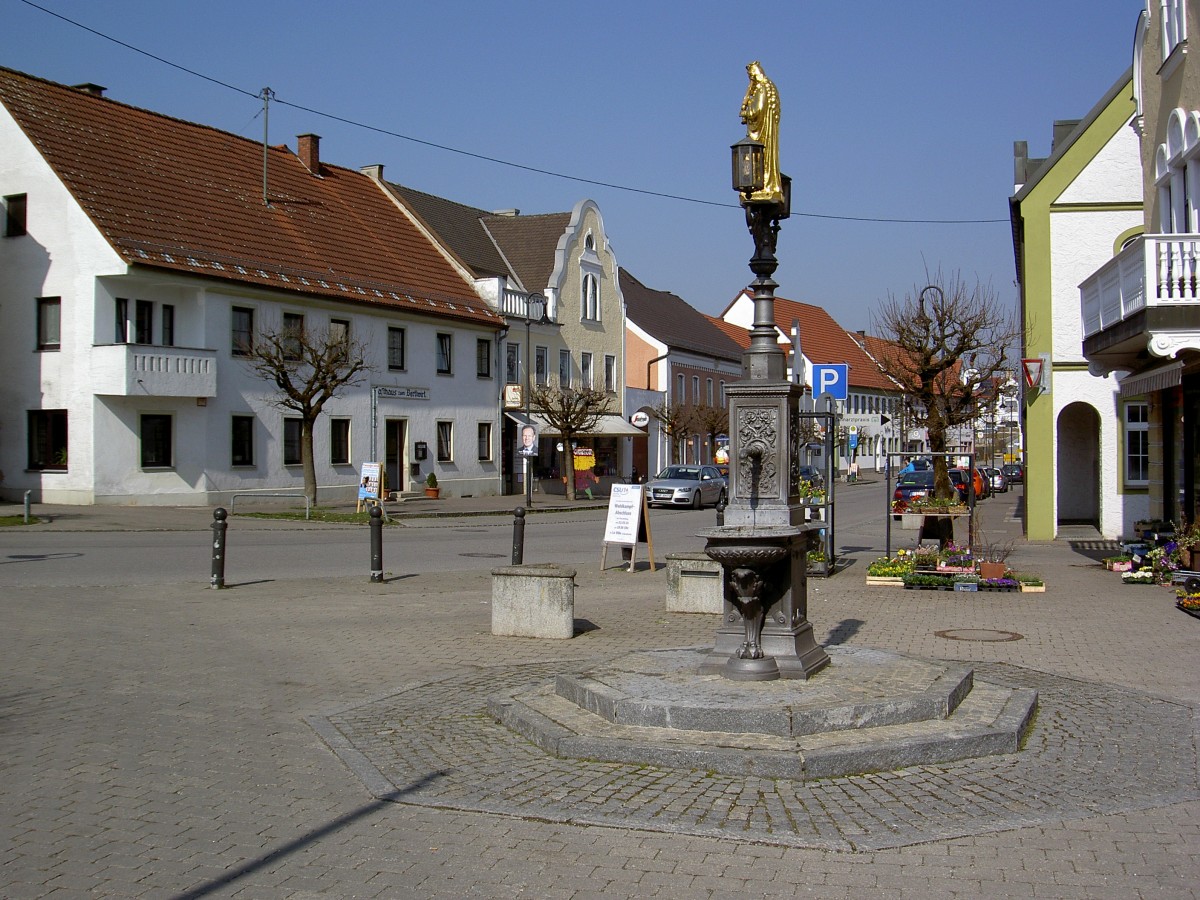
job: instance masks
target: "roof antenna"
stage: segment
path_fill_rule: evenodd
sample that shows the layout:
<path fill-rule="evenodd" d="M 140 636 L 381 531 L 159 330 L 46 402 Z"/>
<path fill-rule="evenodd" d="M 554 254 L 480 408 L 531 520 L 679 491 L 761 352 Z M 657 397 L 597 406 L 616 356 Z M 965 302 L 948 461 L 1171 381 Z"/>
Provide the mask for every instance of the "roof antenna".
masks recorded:
<path fill-rule="evenodd" d="M 263 152 L 263 171 L 262 175 L 263 185 L 263 201 L 265 206 L 270 206 L 268 198 L 268 134 L 269 102 L 275 93 L 268 87 L 264 87 L 259 95 L 263 100 L 264 107 L 263 111 L 264 123 Z"/>

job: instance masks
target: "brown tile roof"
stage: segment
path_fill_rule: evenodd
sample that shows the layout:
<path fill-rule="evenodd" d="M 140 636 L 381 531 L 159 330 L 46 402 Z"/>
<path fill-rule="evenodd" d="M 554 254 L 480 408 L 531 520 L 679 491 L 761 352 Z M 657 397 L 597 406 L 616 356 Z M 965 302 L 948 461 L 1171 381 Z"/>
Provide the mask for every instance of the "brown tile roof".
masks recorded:
<path fill-rule="evenodd" d="M 715 326 L 710 318 L 696 310 L 675 294 L 649 288 L 627 271 L 620 269 L 618 279 L 625 302 L 627 317 L 653 337 L 673 348 L 735 362 L 741 359 L 742 347 L 722 330 Z"/>
<path fill-rule="evenodd" d="M 743 351 L 749 347 L 750 341 L 750 335 L 748 330 L 719 318 L 705 315 L 709 320 L 728 337 L 738 345 Z"/>
<path fill-rule="evenodd" d="M 0 100 L 102 234 L 128 263 L 375 306 L 495 325 L 500 321 L 458 273 L 367 175 L 322 163 L 319 178 L 310 173 L 297 156 L 282 146 L 268 148 L 268 206 L 263 201 L 263 145 L 216 129 L 164 116 L 0 67 Z"/>
<path fill-rule="evenodd" d="M 790 335 L 793 320 L 799 320 L 801 349 L 804 356 L 816 364 L 849 363 L 849 385 L 861 389 L 896 391 L 897 387 L 881 370 L 879 366 L 822 307 L 776 296 L 775 301 L 775 323 L 783 334 Z"/>
<path fill-rule="evenodd" d="M 483 220 L 492 214 L 487 211 L 472 207 L 395 183 L 385 182 L 385 187 L 394 193 L 411 211 L 415 213 L 434 235 L 471 270 L 477 278 L 512 275 L 506 262 L 483 225 Z"/>
<path fill-rule="evenodd" d="M 540 291 L 546 288 L 554 268 L 555 252 L 559 241 L 570 223 L 572 213 L 563 212 L 535 215 L 489 215 L 484 220 L 485 227 L 497 244 L 526 291 Z"/>

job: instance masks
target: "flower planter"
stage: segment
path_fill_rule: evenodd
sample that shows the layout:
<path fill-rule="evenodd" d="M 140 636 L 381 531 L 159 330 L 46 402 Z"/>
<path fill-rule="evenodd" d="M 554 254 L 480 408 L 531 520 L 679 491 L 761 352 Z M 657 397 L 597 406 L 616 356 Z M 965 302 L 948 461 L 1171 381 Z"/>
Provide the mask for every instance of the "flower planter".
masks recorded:
<path fill-rule="evenodd" d="M 1021 584 L 1019 590 L 1023 593 L 1044 593 L 1046 589 L 1044 584 L 1039 585 L 1025 584 Z"/>
<path fill-rule="evenodd" d="M 910 590 L 941 591 L 955 591 L 955 585 L 918 585 L 906 584 L 903 589 Z"/>
<path fill-rule="evenodd" d="M 899 576 L 892 577 L 890 576 L 876 576 L 866 575 L 866 584 L 869 586 L 884 586 L 903 587 L 903 578 Z"/>
<path fill-rule="evenodd" d="M 1112 571 L 1120 573 L 1132 571 L 1132 561 L 1125 561 L 1121 562 L 1113 562 L 1108 565 L 1108 568 Z"/>
<path fill-rule="evenodd" d="M 1183 605 L 1183 602 L 1177 602 L 1176 605 L 1178 609 L 1194 617 L 1200 618 L 1200 608 L 1195 608 Z"/>

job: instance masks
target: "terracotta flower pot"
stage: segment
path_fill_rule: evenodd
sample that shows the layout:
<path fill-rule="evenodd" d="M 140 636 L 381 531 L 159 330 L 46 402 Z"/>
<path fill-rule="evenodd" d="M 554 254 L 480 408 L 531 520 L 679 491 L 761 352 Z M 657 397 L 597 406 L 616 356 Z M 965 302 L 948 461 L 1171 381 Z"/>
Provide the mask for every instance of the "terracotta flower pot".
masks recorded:
<path fill-rule="evenodd" d="M 424 491 L 426 497 L 432 499 L 438 499 L 440 494 L 440 488 L 426 487 Z"/>
<path fill-rule="evenodd" d="M 1004 577 L 1006 570 L 1006 564 L 998 562 L 979 562 L 979 574 L 982 579 L 998 579 Z"/>

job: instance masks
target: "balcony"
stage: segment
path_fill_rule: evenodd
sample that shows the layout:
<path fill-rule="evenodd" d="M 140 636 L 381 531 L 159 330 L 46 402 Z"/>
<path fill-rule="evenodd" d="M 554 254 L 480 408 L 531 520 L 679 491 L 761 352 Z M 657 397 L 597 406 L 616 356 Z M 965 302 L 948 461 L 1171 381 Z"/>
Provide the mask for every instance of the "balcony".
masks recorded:
<path fill-rule="evenodd" d="M 511 289 L 506 289 L 503 295 L 501 312 L 507 317 L 523 320 L 527 317 L 529 294 Z M 555 321 L 555 311 L 553 302 L 547 297 L 547 307 L 544 314 L 551 321 Z"/>
<path fill-rule="evenodd" d="M 1139 237 L 1080 285 L 1081 306 L 1085 356 L 1092 362 L 1109 369 L 1138 367 L 1137 358 L 1146 349 L 1157 356 L 1170 356 L 1182 349 L 1200 349 L 1200 234 L 1156 234 Z"/>
<path fill-rule="evenodd" d="M 199 349 L 129 344 L 114 344 L 93 346 L 91 372 L 93 393 L 99 395 L 173 397 L 214 397 L 216 393 L 216 351 Z"/>

